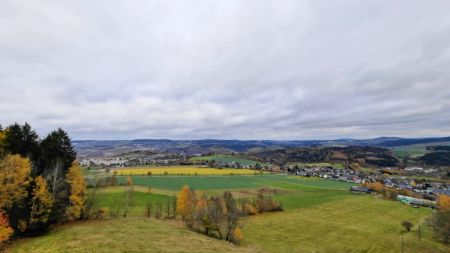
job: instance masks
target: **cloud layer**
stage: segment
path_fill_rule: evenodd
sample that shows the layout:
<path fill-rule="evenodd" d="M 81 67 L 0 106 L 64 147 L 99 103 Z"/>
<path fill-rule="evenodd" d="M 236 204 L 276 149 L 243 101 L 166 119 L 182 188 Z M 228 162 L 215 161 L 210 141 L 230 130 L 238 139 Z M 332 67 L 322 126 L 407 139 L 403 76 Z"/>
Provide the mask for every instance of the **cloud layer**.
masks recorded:
<path fill-rule="evenodd" d="M 59 126 L 67 130 L 74 139 L 117 139 L 150 138 L 199 139 L 205 138 L 272 139 L 315 139 L 349 137 L 400 136 L 450 136 L 450 1 L 346 1 L 259 1 L 7 1 L 0 2 L 0 124 L 29 121 L 42 135 Z"/>

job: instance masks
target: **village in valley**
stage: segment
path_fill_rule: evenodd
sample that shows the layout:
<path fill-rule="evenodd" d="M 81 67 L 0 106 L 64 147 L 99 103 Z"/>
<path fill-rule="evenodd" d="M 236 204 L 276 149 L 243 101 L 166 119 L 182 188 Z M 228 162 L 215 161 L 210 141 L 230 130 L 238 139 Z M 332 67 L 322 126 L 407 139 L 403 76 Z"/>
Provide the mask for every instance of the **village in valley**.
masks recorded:
<path fill-rule="evenodd" d="M 162 151 L 154 147 L 148 148 L 129 146 L 129 150 L 122 148 L 110 150 L 100 157 L 89 157 L 89 155 L 80 158 L 81 165 L 89 169 L 111 171 L 137 167 L 143 168 L 157 166 L 164 168 L 164 166 L 191 166 L 199 168 L 238 169 L 254 170 L 256 174 L 262 172 L 276 174 L 284 174 L 302 177 L 313 177 L 342 182 L 352 183 L 359 185 L 348 189 L 353 192 L 370 193 L 375 192 L 366 186 L 380 181 L 387 188 L 399 191 L 403 194 L 408 195 L 421 205 L 433 207 L 437 197 L 441 194 L 450 196 L 450 181 L 439 177 L 448 176 L 448 170 L 446 166 L 429 166 L 425 165 L 411 166 L 379 166 L 361 167 L 357 163 L 339 162 L 318 162 L 314 163 L 290 162 L 266 162 L 259 160 L 255 160 L 255 156 L 243 153 L 234 152 L 226 154 L 216 154 L 212 153 L 202 154 L 188 154 L 183 151 Z M 429 201 L 424 204 L 421 199 Z"/>

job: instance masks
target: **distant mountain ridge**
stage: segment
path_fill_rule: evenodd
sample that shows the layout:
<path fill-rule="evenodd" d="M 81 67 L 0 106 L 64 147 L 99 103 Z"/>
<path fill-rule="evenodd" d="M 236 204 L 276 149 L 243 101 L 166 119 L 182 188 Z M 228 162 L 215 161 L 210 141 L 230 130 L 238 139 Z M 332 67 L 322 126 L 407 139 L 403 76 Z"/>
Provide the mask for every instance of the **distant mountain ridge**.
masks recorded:
<path fill-rule="evenodd" d="M 278 140 L 224 140 L 214 139 L 192 140 L 149 139 L 121 140 L 74 140 L 72 142 L 80 156 L 93 155 L 101 155 L 105 153 L 115 152 L 124 152 L 132 150 L 145 149 L 155 150 L 167 152 L 172 152 L 185 153 L 186 155 L 215 153 L 246 152 L 257 149 L 295 148 L 308 147 L 328 147 L 351 146 L 369 146 L 389 148 L 393 147 L 420 144 L 430 144 L 450 141 L 450 137 L 416 138 L 384 137 L 379 137 L 370 139 L 352 139 L 348 138 L 333 140 L 288 140 L 284 141 Z"/>

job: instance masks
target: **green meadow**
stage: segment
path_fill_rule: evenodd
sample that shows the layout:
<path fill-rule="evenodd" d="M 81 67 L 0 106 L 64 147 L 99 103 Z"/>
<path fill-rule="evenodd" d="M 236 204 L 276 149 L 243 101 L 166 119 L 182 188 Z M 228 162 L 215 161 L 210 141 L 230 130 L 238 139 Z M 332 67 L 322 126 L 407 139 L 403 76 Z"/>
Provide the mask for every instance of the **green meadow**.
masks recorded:
<path fill-rule="evenodd" d="M 381 200 L 374 196 L 354 195 L 353 196 L 333 198 L 312 206 L 306 206 L 289 210 L 282 213 L 273 213 L 265 215 L 249 217 L 244 223 L 244 234 L 246 238 L 243 246 L 259 246 L 262 252 L 378 252 L 401 252 L 401 239 L 403 235 L 404 252 L 449 252 L 449 247 L 434 241 L 429 230 L 422 224 L 432 210 L 423 208 L 415 209 L 396 202 Z M 400 224 L 404 220 L 408 220 L 416 224 L 410 232 L 406 233 Z M 419 242 L 418 225 L 421 224 L 421 239 Z"/>
<path fill-rule="evenodd" d="M 132 176 L 135 185 L 177 191 L 184 185 L 189 185 L 191 188 L 204 190 L 215 189 L 229 189 L 252 188 L 269 187 L 292 188 L 300 188 L 305 187 L 327 189 L 333 189 L 346 190 L 355 184 L 339 182 L 330 180 L 324 180 L 317 178 L 302 178 L 278 174 L 259 174 L 257 175 L 222 175 L 200 176 Z M 119 182 L 125 183 L 126 177 L 118 177 Z"/>
<path fill-rule="evenodd" d="M 433 211 L 427 208 L 413 208 L 397 202 L 384 200 L 375 195 L 366 195 L 352 194 L 347 190 L 354 184 L 316 178 L 308 178 L 275 174 L 257 175 L 213 176 L 133 176 L 134 192 L 128 217 L 76 223 L 62 226 L 41 237 L 19 240 L 9 247 L 7 252 L 66 252 L 64 245 L 70 245 L 70 252 L 264 252 L 401 252 L 401 238 L 404 243 L 404 252 L 450 252 L 450 247 L 434 241 L 425 224 L 426 219 Z M 148 201 L 163 204 L 173 201 L 174 194 L 185 184 L 196 190 L 202 190 L 208 194 L 219 194 L 228 189 L 237 197 L 255 197 L 259 188 L 269 188 L 273 198 L 280 201 L 285 211 L 244 217 L 241 221 L 244 235 L 244 239 L 238 247 L 188 230 L 178 221 L 171 219 L 159 220 L 145 218 L 145 206 Z M 127 186 L 100 188 L 97 193 L 99 207 L 107 209 L 114 203 L 124 199 Z M 413 222 L 414 226 L 411 232 L 405 232 L 401 224 L 405 219 Z M 421 228 L 421 241 L 418 236 L 419 224 Z"/>
<path fill-rule="evenodd" d="M 194 162 L 203 161 L 212 161 L 224 163 L 229 163 L 236 162 L 242 165 L 246 166 L 251 165 L 253 166 L 257 164 L 263 165 L 267 164 L 265 163 L 248 159 L 243 157 L 227 155 L 219 154 L 214 155 L 197 157 L 195 157 L 191 158 L 190 160 Z"/>

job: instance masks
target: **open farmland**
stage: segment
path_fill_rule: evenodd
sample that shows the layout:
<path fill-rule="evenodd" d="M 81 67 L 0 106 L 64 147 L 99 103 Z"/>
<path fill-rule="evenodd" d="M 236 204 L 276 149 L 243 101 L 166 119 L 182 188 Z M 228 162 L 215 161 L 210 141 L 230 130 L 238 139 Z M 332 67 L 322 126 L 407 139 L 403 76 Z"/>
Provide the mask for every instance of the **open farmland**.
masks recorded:
<path fill-rule="evenodd" d="M 315 178 L 302 178 L 294 176 L 289 176 L 282 174 L 264 174 L 260 175 L 233 175 L 189 176 L 132 176 L 134 184 L 136 185 L 174 191 L 178 191 L 184 185 L 188 185 L 194 189 L 210 190 L 217 189 L 241 189 L 268 187 L 283 188 L 293 188 L 297 189 L 306 187 L 309 189 L 324 189 L 347 190 L 355 184 Z M 124 184 L 126 180 L 126 176 L 118 177 L 118 182 Z"/>
<path fill-rule="evenodd" d="M 129 210 L 127 214 L 128 216 L 141 217 L 145 214 L 146 203 L 150 201 L 154 204 L 159 203 L 165 205 L 168 201 L 173 202 L 173 196 L 168 192 L 164 192 L 167 194 L 148 192 L 148 189 L 139 188 L 135 187 L 138 189 L 134 189 L 130 203 Z M 96 196 L 98 205 L 98 207 L 106 209 L 108 215 L 108 211 L 115 205 L 119 210 L 123 212 L 123 208 L 125 200 L 125 187 L 108 187 L 100 189 Z"/>
<path fill-rule="evenodd" d="M 190 159 L 190 160 L 194 162 L 203 161 L 213 161 L 222 163 L 227 164 L 234 162 L 238 163 L 245 166 L 253 166 L 257 164 L 264 165 L 266 165 L 266 163 L 261 162 L 253 160 L 252 160 L 242 157 L 227 155 L 219 154 L 214 155 L 198 157 L 194 157 Z"/>
<path fill-rule="evenodd" d="M 42 237 L 22 240 L 12 245 L 9 252 L 56 252 L 63 251 L 63 245 L 71 245 L 74 252 L 85 252 L 93 249 L 98 252 L 260 252 L 400 252 L 400 241 L 403 234 L 406 252 L 448 252 L 450 248 L 431 239 L 431 234 L 424 224 L 426 218 L 431 214 L 432 210 L 427 208 L 413 208 L 394 201 L 381 200 L 378 196 L 351 194 L 347 189 L 354 184 L 323 179 L 281 175 L 282 174 L 265 174 L 263 175 L 207 176 L 132 176 L 134 183 L 134 191 L 128 218 L 109 219 L 63 226 Z M 164 221 L 145 218 L 145 206 L 148 201 L 165 204 L 172 201 L 173 195 L 185 184 L 190 185 L 193 189 L 202 190 L 208 194 L 219 194 L 225 190 L 229 190 L 236 196 L 256 197 L 257 189 L 263 188 L 278 189 L 269 193 L 282 203 L 285 211 L 245 217 L 241 222 L 244 234 L 244 239 L 239 247 L 189 231 L 176 221 L 170 220 Z M 98 190 L 99 207 L 108 210 L 112 203 L 125 199 L 126 186 L 104 187 Z M 411 232 L 406 233 L 400 223 L 405 220 L 413 221 L 414 226 Z M 418 242 L 418 224 L 421 224 L 422 238 Z M 126 176 L 117 179 L 125 181 Z M 176 247 L 168 247 L 176 243 Z"/>
<path fill-rule="evenodd" d="M 450 142 L 448 141 L 442 141 L 444 142 L 424 143 L 417 144 L 402 146 L 397 146 L 390 149 L 392 150 L 394 155 L 399 159 L 401 159 L 406 156 L 409 156 L 413 158 L 417 158 L 431 152 L 431 151 L 427 149 L 427 147 L 432 146 L 449 146 Z"/>
<path fill-rule="evenodd" d="M 192 166 L 156 166 L 154 167 L 134 167 L 119 169 L 116 170 L 118 175 L 147 175 L 149 172 L 153 175 L 207 175 L 237 175 L 260 174 L 261 172 L 253 170 L 245 169 L 227 169 L 207 168 Z"/>
<path fill-rule="evenodd" d="M 417 144 L 415 145 L 401 146 L 393 148 L 392 149 L 394 155 L 399 159 L 401 159 L 407 156 L 414 158 L 420 157 L 429 152 L 426 148 L 428 146 L 425 144 Z"/>
<path fill-rule="evenodd" d="M 390 252 L 394 253 L 401 252 L 401 237 L 403 234 L 404 244 L 404 252 L 415 252 L 419 253 L 432 252 L 449 252 L 450 248 L 433 240 L 430 233 L 422 223 L 421 229 L 421 240 L 419 241 L 417 224 L 421 224 L 432 211 L 425 208 L 414 209 L 396 202 L 382 200 L 372 196 L 353 196 L 344 197 L 310 207 L 293 209 L 282 213 L 274 213 L 261 216 L 249 217 L 244 223 L 244 233 L 246 237 L 244 245 L 257 245 L 265 252 L 365 252 L 378 253 Z M 406 233 L 400 224 L 404 220 L 411 220 L 415 225 L 410 233 Z"/>

